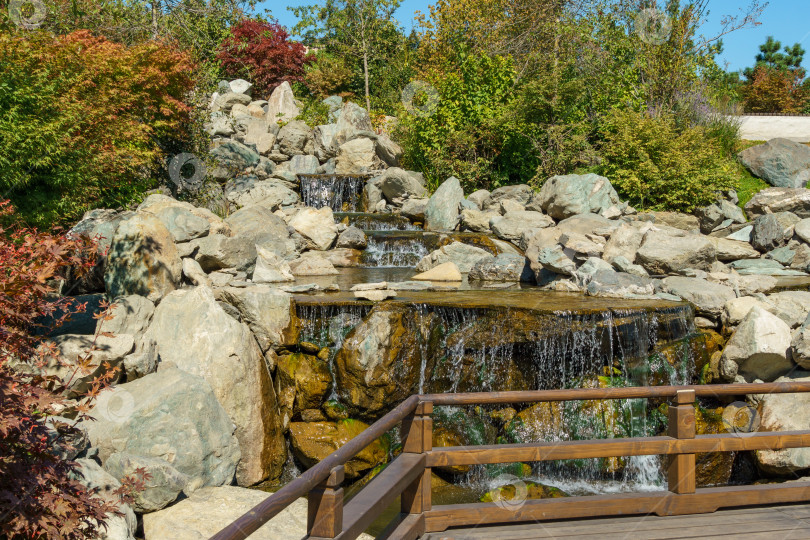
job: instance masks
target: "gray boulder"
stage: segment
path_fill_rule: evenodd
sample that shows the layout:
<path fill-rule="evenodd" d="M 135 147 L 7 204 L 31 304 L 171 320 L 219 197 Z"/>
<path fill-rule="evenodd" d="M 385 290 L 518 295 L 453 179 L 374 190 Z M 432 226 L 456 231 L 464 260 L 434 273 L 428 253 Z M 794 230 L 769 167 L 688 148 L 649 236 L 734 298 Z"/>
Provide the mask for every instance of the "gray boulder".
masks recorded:
<path fill-rule="evenodd" d="M 268 497 L 268 493 L 260 490 L 246 489 L 233 486 L 225 486 L 216 488 L 205 488 L 197 491 L 190 497 L 162 511 L 145 515 L 143 522 L 145 540 L 203 540 L 209 538 L 253 508 Z M 251 535 L 250 540 L 300 540 L 307 536 L 307 500 L 302 498 L 295 501 Z M 373 538 L 362 533 L 358 538 L 368 540 Z"/>
<path fill-rule="evenodd" d="M 343 105 L 340 111 L 336 122 L 337 128 L 337 133 L 335 137 L 336 146 L 339 146 L 353 139 L 361 131 L 373 132 L 373 128 L 368 111 L 362 107 L 352 102 L 347 101 Z"/>
<path fill-rule="evenodd" d="M 810 190 L 802 188 L 768 188 L 757 193 L 745 206 L 745 210 L 748 216 L 753 219 L 761 215 L 786 211 L 791 212 L 802 218 L 810 218 Z"/>
<path fill-rule="evenodd" d="M 162 458 L 137 455 L 126 452 L 115 452 L 109 456 L 105 462 L 105 468 L 113 477 L 122 479 L 130 475 L 136 476 L 136 470 L 141 468 L 147 471 L 150 476 L 143 491 L 136 492 L 134 496 L 133 507 L 137 512 L 142 513 L 157 511 L 175 502 L 186 489 L 190 493 L 197 487 L 190 483 L 191 478 L 173 467 L 169 462 Z"/>
<path fill-rule="evenodd" d="M 174 362 L 180 369 L 205 378 L 212 388 L 218 400 L 236 426 L 236 435 L 243 455 L 235 474 L 239 485 L 252 485 L 265 479 L 278 477 L 286 460 L 286 449 L 273 385 L 262 353 L 248 326 L 235 320 L 220 307 L 210 289 L 199 287 L 171 293 L 156 310 L 152 323 L 146 335 L 157 343 L 162 362 Z"/>
<path fill-rule="evenodd" d="M 810 408 L 810 393 L 792 393 L 788 394 L 764 394 L 759 399 L 760 423 L 759 430 L 764 432 L 793 431 L 806 430 L 808 421 L 806 413 Z M 770 451 L 766 450 L 761 450 L 754 453 L 759 468 L 769 474 L 792 476 L 798 471 L 810 468 L 810 448 L 796 448 Z M 810 382 L 810 377 L 803 373 L 801 378 L 781 377 L 774 382 Z"/>
<path fill-rule="evenodd" d="M 224 180 L 237 175 L 249 167 L 257 166 L 260 160 L 260 155 L 250 147 L 247 146 L 234 140 L 227 140 L 225 141 L 216 143 L 210 152 L 211 157 L 216 161 L 217 167 L 210 173 L 214 178 Z"/>
<path fill-rule="evenodd" d="M 636 258 L 636 254 L 644 239 L 645 234 L 652 228 L 651 224 L 639 222 L 631 222 L 627 223 L 622 223 L 617 229 L 613 231 L 606 243 L 603 254 L 604 260 L 613 263 L 617 257 L 622 257 L 632 263 Z"/>
<path fill-rule="evenodd" d="M 469 273 L 474 265 L 482 260 L 490 260 L 495 257 L 487 251 L 477 247 L 459 242 L 453 242 L 434 251 L 422 258 L 415 268 L 419 272 L 426 272 L 442 264 L 450 262 L 455 263 L 461 273 Z"/>
<path fill-rule="evenodd" d="M 489 190 L 483 189 L 479 189 L 467 196 L 467 200 L 473 203 L 477 206 L 479 210 L 484 208 L 485 203 L 489 200 L 491 194 Z"/>
<path fill-rule="evenodd" d="M 186 242 L 207 235 L 210 229 L 210 222 L 204 218 L 195 215 L 186 209 L 178 207 L 168 207 L 157 212 L 157 216 L 171 234 L 175 242 Z"/>
<path fill-rule="evenodd" d="M 459 181 L 456 177 L 451 177 L 443 182 L 430 198 L 425 210 L 425 226 L 426 230 L 437 231 L 451 231 L 455 229 L 459 218 L 459 206 L 464 197 L 464 193 Z"/>
<path fill-rule="evenodd" d="M 707 239 L 715 246 L 717 260 L 724 262 L 746 259 L 754 259 L 759 258 L 760 254 L 747 242 L 738 241 L 708 236 Z"/>
<path fill-rule="evenodd" d="M 753 229 L 751 237 L 751 244 L 757 250 L 763 253 L 779 247 L 786 244 L 792 235 L 792 228 L 786 231 L 774 213 L 756 217 L 753 223 Z"/>
<path fill-rule="evenodd" d="M 425 219 L 425 213 L 429 199 L 425 198 L 409 198 L 404 201 L 400 210 L 401 215 L 413 221 L 416 221 L 424 223 Z"/>
<path fill-rule="evenodd" d="M 278 289 L 265 285 L 255 285 L 248 287 L 227 287 L 218 291 L 217 297 L 236 308 L 240 312 L 241 321 L 248 325 L 263 352 L 267 351 L 271 346 L 276 347 L 289 344 L 292 330 L 292 311 L 291 298 L 289 294 Z"/>
<path fill-rule="evenodd" d="M 681 298 L 695 305 L 697 313 L 701 316 L 707 317 L 713 320 L 718 320 L 726 303 L 736 297 L 734 290 L 727 286 L 711 282 L 698 278 L 674 276 L 663 279 L 662 284 L 664 291 Z"/>
<path fill-rule="evenodd" d="M 147 214 L 138 214 L 120 223 L 113 237 L 108 256 L 104 278 L 107 294 L 112 298 L 135 294 L 143 296 L 156 303 L 180 284 L 182 264 L 171 234 L 157 217 Z"/>
<path fill-rule="evenodd" d="M 160 469 L 171 471 L 168 475 L 157 473 L 143 493 L 144 500 L 154 510 L 175 500 L 182 490 L 189 493 L 200 487 L 226 485 L 231 483 L 241 456 L 232 421 L 217 401 L 210 386 L 201 378 L 167 365 L 155 373 L 101 393 L 89 415 L 96 419 L 85 426 L 91 443 L 98 451 L 98 456 L 104 465 L 112 458 L 111 469 L 117 472 L 124 472 L 120 457 L 137 456 Z M 168 484 L 161 484 L 159 480 L 167 480 Z M 113 458 L 117 453 L 126 455 Z"/>
<path fill-rule="evenodd" d="M 339 235 L 336 245 L 337 248 L 366 249 L 368 242 L 365 233 L 357 227 L 353 226 L 350 226 Z"/>
<path fill-rule="evenodd" d="M 370 139 L 364 137 L 356 138 L 344 143 L 339 146 L 336 161 L 335 170 L 336 174 L 363 174 L 381 168 L 375 152 L 375 143 Z"/>
<path fill-rule="evenodd" d="M 227 91 L 217 96 L 214 102 L 212 109 L 215 112 L 220 111 L 229 112 L 236 105 L 248 106 L 252 101 L 250 97 L 244 94 L 231 91 Z"/>
<path fill-rule="evenodd" d="M 787 139 L 777 138 L 760 145 L 753 146 L 741 152 L 738 156 L 743 165 L 754 175 L 764 180 L 775 187 L 796 188 L 804 188 L 810 178 L 810 148 L 803 144 Z"/>
<path fill-rule="evenodd" d="M 277 138 L 280 152 L 287 156 L 302 155 L 306 154 L 305 149 L 311 138 L 311 134 L 309 126 L 304 121 L 291 121 L 280 129 Z"/>
<path fill-rule="evenodd" d="M 275 211 L 282 207 L 289 207 L 295 205 L 300 199 L 299 195 L 288 187 L 280 180 L 275 179 L 264 181 L 258 181 L 245 185 L 243 189 L 233 189 L 225 191 L 225 195 L 228 201 L 240 208 L 255 205 L 264 207 L 271 211 Z"/>
<path fill-rule="evenodd" d="M 389 201 L 398 198 L 408 197 L 413 198 L 420 198 L 427 195 L 427 191 L 424 184 L 424 179 L 421 174 L 405 170 L 395 167 L 391 167 L 384 172 L 378 184 L 378 186 L 385 198 Z"/>
<path fill-rule="evenodd" d="M 600 269 L 591 278 L 586 289 L 586 293 L 590 296 L 621 298 L 632 298 L 640 296 L 649 296 L 653 295 L 655 291 L 655 287 L 651 279 L 622 272 L 617 272 L 611 269 Z"/>
<path fill-rule="evenodd" d="M 810 218 L 806 218 L 794 224 L 794 232 L 797 237 L 802 241 L 806 243 L 810 243 Z"/>
<path fill-rule="evenodd" d="M 551 177 L 544 183 L 538 197 L 539 203 L 545 212 L 554 218 L 560 220 L 579 214 L 592 213 L 601 213 L 612 207 L 622 205 L 618 195 L 608 179 L 595 174 L 587 174 L 585 175 L 568 175 Z"/>
<path fill-rule="evenodd" d="M 376 153 L 380 160 L 390 167 L 399 166 L 403 153 L 403 151 L 400 146 L 385 135 L 378 135 L 375 141 L 375 145 Z"/>
<path fill-rule="evenodd" d="M 528 260 L 524 256 L 513 254 L 501 254 L 493 258 L 483 258 L 474 264 L 469 273 L 469 280 L 492 281 L 505 282 L 509 281 L 520 282 L 535 282 L 534 273 L 531 268 Z"/>
<path fill-rule="evenodd" d="M 280 257 L 285 258 L 292 256 L 295 252 L 295 242 L 291 239 L 288 227 L 284 220 L 275 214 L 267 207 L 256 205 L 245 207 L 230 215 L 226 220 L 232 231 L 234 237 L 244 238 L 250 242 L 277 253 Z"/>
<path fill-rule="evenodd" d="M 790 371 L 793 365 L 789 358 L 789 350 L 791 343 L 791 334 L 790 327 L 778 317 L 755 305 L 739 324 L 724 348 L 720 363 L 720 374 L 726 381 L 734 381 L 738 375 L 743 377 L 749 382 L 759 379 L 765 381 L 772 381 Z"/>
<path fill-rule="evenodd" d="M 810 316 L 804 323 L 804 324 L 793 333 L 791 344 L 791 357 L 794 362 L 804 369 L 810 369 Z"/>
<path fill-rule="evenodd" d="M 499 211 L 501 202 L 508 199 L 515 201 L 524 206 L 529 203 L 534 195 L 533 190 L 526 184 L 505 186 L 496 189 L 489 194 L 483 205 L 484 210 L 494 209 Z"/>
<path fill-rule="evenodd" d="M 494 211 L 483 211 L 472 209 L 463 209 L 460 214 L 460 222 L 462 230 L 485 233 L 491 232 L 490 226 L 490 222 L 492 219 L 501 217 L 499 213 Z"/>
<path fill-rule="evenodd" d="M 289 82 L 285 81 L 275 88 L 268 100 L 266 122 L 273 124 L 293 121 L 300 113 L 299 109 L 296 103 L 295 97 Z"/>
<path fill-rule="evenodd" d="M 554 273 L 569 276 L 575 276 L 577 268 L 573 260 L 564 252 L 562 247 L 558 245 L 551 246 L 540 249 L 538 257 L 538 261 L 544 269 Z"/>
<path fill-rule="evenodd" d="M 337 124 L 318 125 L 313 129 L 312 137 L 315 155 L 319 161 L 324 162 L 329 159 L 337 156 L 337 146 L 333 143 L 337 132 Z"/>
<path fill-rule="evenodd" d="M 519 240 L 523 231 L 529 229 L 540 229 L 553 226 L 554 222 L 550 217 L 539 212 L 529 211 L 515 211 L 509 212 L 502 216 L 493 217 L 490 221 L 490 228 L 501 239 L 517 243 Z"/>
<path fill-rule="evenodd" d="M 274 251 L 257 246 L 257 254 L 256 265 L 252 277 L 253 283 L 270 283 L 293 282 L 295 278 L 287 261 L 282 258 Z"/>
<path fill-rule="evenodd" d="M 219 234 L 214 234 L 190 242 L 194 260 L 198 262 L 203 270 L 208 273 L 218 270 L 230 268 L 246 271 L 250 270 L 254 267 L 256 258 L 256 245 L 247 238 L 237 237 L 229 237 Z"/>
<path fill-rule="evenodd" d="M 666 230 L 652 230 L 647 233 L 641 247 L 637 250 L 636 263 L 640 264 L 651 274 L 657 275 L 675 273 L 688 268 L 708 270 L 712 263 L 716 261 L 716 250 L 713 243 L 705 237 L 697 234 L 691 234 L 677 230 L 670 229 Z"/>
<path fill-rule="evenodd" d="M 120 515 L 109 514 L 105 516 L 105 523 L 106 527 L 100 528 L 100 535 L 95 538 L 99 540 L 134 540 L 137 527 L 137 521 L 135 513 L 130 505 L 122 503 L 116 491 L 121 487 L 121 483 L 114 477 L 99 466 L 95 461 L 85 458 L 76 460 L 78 467 L 75 475 L 77 480 L 106 502 L 117 506 Z"/>
<path fill-rule="evenodd" d="M 291 159 L 285 163 L 287 171 L 295 175 L 306 174 L 316 174 L 317 170 L 320 165 L 317 157 L 313 155 L 296 155 L 291 157 Z"/>
<path fill-rule="evenodd" d="M 308 207 L 300 210 L 293 216 L 288 223 L 295 231 L 305 238 L 310 249 L 325 251 L 329 249 L 335 241 L 338 235 L 338 231 L 332 211 L 329 207 L 325 207 L 318 210 Z"/>
<path fill-rule="evenodd" d="M 717 229 L 724 228 L 736 223 L 741 224 L 746 222 L 745 214 L 741 208 L 727 200 L 722 200 L 709 206 L 696 209 L 695 213 L 700 222 L 700 229 L 703 234 L 708 234 Z"/>

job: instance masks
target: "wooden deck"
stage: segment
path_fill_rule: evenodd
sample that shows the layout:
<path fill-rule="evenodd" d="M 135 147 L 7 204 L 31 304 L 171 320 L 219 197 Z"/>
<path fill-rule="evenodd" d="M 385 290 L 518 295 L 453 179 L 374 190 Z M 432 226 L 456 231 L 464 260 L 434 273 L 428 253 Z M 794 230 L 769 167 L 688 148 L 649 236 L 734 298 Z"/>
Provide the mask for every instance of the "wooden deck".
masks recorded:
<path fill-rule="evenodd" d="M 599 518 L 571 521 L 549 521 L 531 524 L 507 525 L 452 529 L 439 533 L 429 533 L 422 536 L 422 540 L 495 540 L 572 539 L 577 538 L 607 540 L 653 540 L 676 539 L 729 539 L 738 537 L 747 539 L 787 540 L 810 539 L 810 505 L 801 504 L 722 510 L 709 514 L 660 517 L 651 515 L 613 518 Z"/>

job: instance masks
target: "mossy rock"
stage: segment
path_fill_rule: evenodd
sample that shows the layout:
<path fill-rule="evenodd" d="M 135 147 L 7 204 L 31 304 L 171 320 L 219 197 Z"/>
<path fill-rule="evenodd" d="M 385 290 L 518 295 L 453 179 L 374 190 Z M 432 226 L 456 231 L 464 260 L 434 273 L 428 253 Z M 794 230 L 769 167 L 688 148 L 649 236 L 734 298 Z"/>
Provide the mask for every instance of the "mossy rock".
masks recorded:
<path fill-rule="evenodd" d="M 335 400 L 328 400 L 322 407 L 325 414 L 330 420 L 335 421 L 348 419 L 350 416 L 348 409 L 342 404 Z"/>
<path fill-rule="evenodd" d="M 509 484 L 490 491 L 483 495 L 480 499 L 481 502 L 507 501 L 532 500 L 569 497 L 567 493 L 557 488 L 533 482 L 523 482 L 527 491 L 524 493 L 521 485 Z"/>
<path fill-rule="evenodd" d="M 328 456 L 365 430 L 369 425 L 356 419 L 347 419 L 336 422 L 292 422 L 289 428 L 291 445 L 295 456 L 305 467 L 310 468 Z M 390 446 L 390 439 L 387 435 L 377 439 L 361 451 L 345 465 L 346 476 L 350 478 L 357 478 L 364 472 L 388 461 Z"/>
<path fill-rule="evenodd" d="M 315 356 L 302 353 L 294 353 L 277 358 L 274 382 L 280 409 L 283 417 L 288 421 L 308 409 L 319 409 L 331 387 L 332 377 L 327 363 Z"/>

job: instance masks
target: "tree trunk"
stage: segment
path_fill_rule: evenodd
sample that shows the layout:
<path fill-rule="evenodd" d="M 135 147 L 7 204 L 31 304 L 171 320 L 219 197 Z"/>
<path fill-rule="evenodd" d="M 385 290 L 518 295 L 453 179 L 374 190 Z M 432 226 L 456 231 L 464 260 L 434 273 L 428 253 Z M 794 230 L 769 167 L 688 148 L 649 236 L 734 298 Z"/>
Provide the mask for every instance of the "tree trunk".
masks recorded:
<path fill-rule="evenodd" d="M 370 113 L 371 109 L 370 108 L 369 80 L 368 61 L 368 54 L 366 50 L 364 50 L 363 57 L 364 68 L 365 88 L 365 94 L 367 109 Z"/>
<path fill-rule="evenodd" d="M 152 39 L 156 40 L 158 36 L 158 0 L 154 0 L 151 4 L 152 26 Z"/>

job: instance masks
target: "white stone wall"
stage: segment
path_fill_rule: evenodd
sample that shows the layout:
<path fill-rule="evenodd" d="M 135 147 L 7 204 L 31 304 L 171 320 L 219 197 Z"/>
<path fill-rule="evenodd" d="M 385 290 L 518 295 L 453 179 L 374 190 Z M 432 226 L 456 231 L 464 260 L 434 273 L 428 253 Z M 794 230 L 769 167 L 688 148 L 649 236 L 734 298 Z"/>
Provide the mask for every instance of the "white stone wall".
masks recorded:
<path fill-rule="evenodd" d="M 740 116 L 741 122 L 740 136 L 743 140 L 766 141 L 775 138 L 786 138 L 803 143 L 810 142 L 810 116 Z"/>

